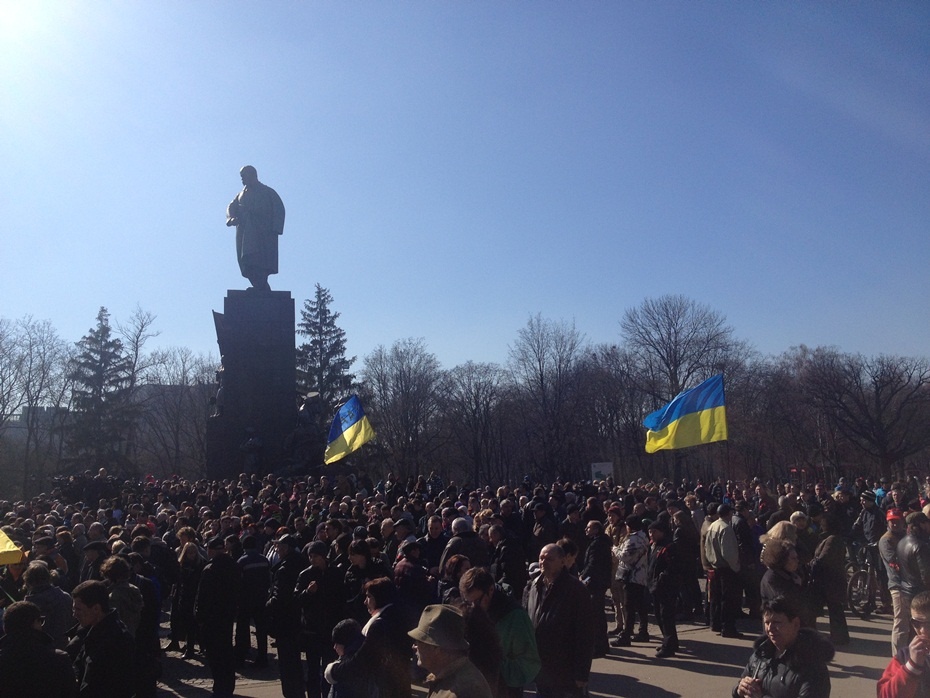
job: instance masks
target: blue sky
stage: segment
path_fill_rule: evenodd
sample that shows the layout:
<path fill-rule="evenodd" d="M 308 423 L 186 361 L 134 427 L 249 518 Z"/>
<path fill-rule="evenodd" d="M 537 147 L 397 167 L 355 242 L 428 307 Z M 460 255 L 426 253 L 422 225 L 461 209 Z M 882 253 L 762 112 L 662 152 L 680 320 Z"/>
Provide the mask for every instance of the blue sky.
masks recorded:
<path fill-rule="evenodd" d="M 680 292 L 723 313 L 739 335 L 767 354 L 798 345 L 835 345 L 849 351 L 927 356 L 930 345 L 930 5 L 922 2 L 507 2 L 278 2 L 0 2 L 0 204 L 2 211 L 0 317 L 50 319 L 64 338 L 75 342 L 92 326 L 99 305 L 126 320 L 136 305 L 157 315 L 158 343 L 216 354 L 211 310 L 221 310 L 226 288 L 243 288 L 224 208 L 240 188 L 238 169 L 251 163 L 286 202 L 287 220 L 272 288 L 290 290 L 300 305 L 318 282 L 331 291 L 352 353 L 360 357 L 399 338 L 422 337 L 446 368 L 470 360 L 501 362 L 530 315 L 574 322 L 591 342 L 618 342 L 621 314 L 647 297 Z"/>

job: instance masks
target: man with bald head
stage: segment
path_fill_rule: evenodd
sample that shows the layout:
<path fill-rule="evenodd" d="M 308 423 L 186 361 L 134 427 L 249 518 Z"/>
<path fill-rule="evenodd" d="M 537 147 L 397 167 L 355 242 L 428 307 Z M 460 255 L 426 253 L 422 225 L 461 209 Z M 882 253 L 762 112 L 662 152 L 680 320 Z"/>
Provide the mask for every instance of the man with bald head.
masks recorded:
<path fill-rule="evenodd" d="M 542 667 L 536 678 L 537 695 L 541 698 L 562 698 L 566 696 L 582 695 L 587 684 L 594 654 L 594 613 L 590 595 L 584 584 L 565 570 L 564 553 L 557 544 L 547 544 L 539 553 L 540 575 L 528 585 L 524 599 L 524 606 L 533 624 Z"/>
<path fill-rule="evenodd" d="M 239 171 L 244 188 L 227 207 L 227 226 L 235 226 L 237 256 L 242 276 L 249 279 L 251 286 L 250 290 L 271 291 L 267 276 L 278 273 L 278 248 L 277 237 L 283 233 L 285 214 L 283 202 L 275 191 L 258 180 L 256 168 L 247 164 Z"/>

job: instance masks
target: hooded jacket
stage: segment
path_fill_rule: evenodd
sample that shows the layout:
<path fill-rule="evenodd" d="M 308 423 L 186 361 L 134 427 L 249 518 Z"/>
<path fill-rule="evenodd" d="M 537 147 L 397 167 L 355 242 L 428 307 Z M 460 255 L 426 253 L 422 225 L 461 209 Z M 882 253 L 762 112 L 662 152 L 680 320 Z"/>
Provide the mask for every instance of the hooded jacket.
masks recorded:
<path fill-rule="evenodd" d="M 645 531 L 635 531 L 626 538 L 621 545 L 617 555 L 619 563 L 615 578 L 644 586 L 647 582 L 647 574 L 649 558 L 649 542 Z"/>
<path fill-rule="evenodd" d="M 915 698 L 926 695 L 930 690 L 930 671 L 925 667 L 915 667 L 909 660 L 909 647 L 900 647 L 897 654 L 886 667 L 877 685 L 877 698 Z"/>
<path fill-rule="evenodd" d="M 796 640 L 781 657 L 776 656 L 778 651 L 767 636 L 759 637 L 754 643 L 754 652 L 740 677 L 752 676 L 762 680 L 762 695 L 773 698 L 829 698 L 831 689 L 827 663 L 832 660 L 835 652 L 832 644 L 815 630 L 801 628 Z M 739 698 L 735 686 L 732 693 L 733 698 Z"/>

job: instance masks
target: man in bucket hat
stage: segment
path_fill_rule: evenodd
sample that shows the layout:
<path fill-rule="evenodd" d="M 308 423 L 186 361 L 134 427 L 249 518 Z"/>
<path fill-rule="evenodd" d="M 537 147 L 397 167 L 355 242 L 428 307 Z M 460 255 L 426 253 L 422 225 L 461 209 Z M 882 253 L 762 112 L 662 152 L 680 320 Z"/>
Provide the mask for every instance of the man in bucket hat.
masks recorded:
<path fill-rule="evenodd" d="M 429 689 L 428 698 L 491 698 L 491 691 L 483 675 L 468 658 L 469 645 L 465 638 L 465 625 L 463 616 L 451 605 L 429 605 L 423 610 L 417 627 L 408 633 L 414 640 L 419 665 L 429 672 L 427 683 Z"/>

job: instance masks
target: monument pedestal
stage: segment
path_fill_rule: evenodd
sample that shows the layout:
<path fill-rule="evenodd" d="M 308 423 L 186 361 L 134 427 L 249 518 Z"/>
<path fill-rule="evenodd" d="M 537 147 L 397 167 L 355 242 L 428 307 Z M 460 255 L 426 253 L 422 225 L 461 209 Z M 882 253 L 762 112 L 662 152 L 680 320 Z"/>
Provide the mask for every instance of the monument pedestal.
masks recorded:
<path fill-rule="evenodd" d="M 213 313 L 222 361 L 222 382 L 218 397 L 218 414 L 208 421 L 206 436 L 207 476 L 212 479 L 237 477 L 240 472 L 270 472 L 285 466 L 285 439 L 295 428 L 297 412 L 296 393 L 295 305 L 290 293 L 286 291 L 229 290 L 224 301 L 224 313 Z"/>

